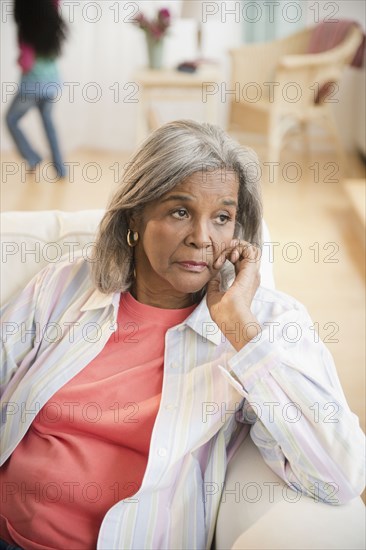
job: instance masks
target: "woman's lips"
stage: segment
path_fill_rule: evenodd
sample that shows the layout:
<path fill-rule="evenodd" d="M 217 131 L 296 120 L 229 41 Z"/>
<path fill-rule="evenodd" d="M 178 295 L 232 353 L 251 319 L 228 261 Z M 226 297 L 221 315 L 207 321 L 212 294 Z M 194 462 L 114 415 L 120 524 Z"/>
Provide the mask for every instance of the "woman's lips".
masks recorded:
<path fill-rule="evenodd" d="M 184 269 L 184 270 L 194 272 L 201 272 L 207 269 L 208 265 L 204 262 L 182 261 L 184 262 L 178 262 L 176 263 Z"/>

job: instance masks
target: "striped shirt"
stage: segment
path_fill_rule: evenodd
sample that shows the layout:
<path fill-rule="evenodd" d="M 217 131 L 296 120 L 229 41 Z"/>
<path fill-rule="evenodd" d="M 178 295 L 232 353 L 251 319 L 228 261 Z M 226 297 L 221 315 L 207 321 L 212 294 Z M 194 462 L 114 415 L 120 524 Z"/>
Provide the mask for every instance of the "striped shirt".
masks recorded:
<path fill-rule="evenodd" d="M 252 303 L 252 311 L 262 327 L 262 332 L 237 353 L 210 317 L 205 298 L 183 322 L 167 331 L 165 341 L 164 375 L 161 402 L 152 434 L 147 468 L 140 488 L 133 497 L 118 502 L 106 513 L 99 531 L 97 549 L 210 549 L 228 460 L 241 440 L 249 432 L 267 464 L 291 487 L 307 495 L 332 504 L 343 503 L 357 496 L 363 489 L 364 460 L 363 456 L 364 438 L 357 419 L 346 403 L 330 353 L 319 339 L 306 309 L 294 299 L 281 292 L 259 287 Z M 116 328 L 120 294 L 103 295 L 92 286 L 88 262 L 79 257 L 74 263 L 63 262 L 46 267 L 30 282 L 22 293 L 5 307 L 2 313 L 3 354 L 1 376 L 2 398 L 1 463 L 5 462 L 21 440 L 39 411 L 55 393 L 99 354 Z"/>

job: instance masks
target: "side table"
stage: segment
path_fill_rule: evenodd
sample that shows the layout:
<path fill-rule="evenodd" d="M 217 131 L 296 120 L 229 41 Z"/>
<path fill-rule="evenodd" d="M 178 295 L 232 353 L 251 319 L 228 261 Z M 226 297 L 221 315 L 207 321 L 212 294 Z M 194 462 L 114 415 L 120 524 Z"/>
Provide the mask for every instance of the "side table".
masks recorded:
<path fill-rule="evenodd" d="M 157 111 L 153 106 L 153 101 L 163 103 L 169 101 L 175 102 L 180 101 L 192 101 L 201 102 L 203 106 L 203 120 L 215 124 L 219 123 L 219 116 L 220 94 L 218 90 L 218 85 L 222 79 L 220 70 L 215 66 L 210 65 L 201 67 L 194 73 L 187 73 L 172 69 L 139 69 L 134 75 L 134 79 L 139 87 L 138 97 L 137 128 L 137 142 L 140 143 L 152 131 L 161 125 Z"/>

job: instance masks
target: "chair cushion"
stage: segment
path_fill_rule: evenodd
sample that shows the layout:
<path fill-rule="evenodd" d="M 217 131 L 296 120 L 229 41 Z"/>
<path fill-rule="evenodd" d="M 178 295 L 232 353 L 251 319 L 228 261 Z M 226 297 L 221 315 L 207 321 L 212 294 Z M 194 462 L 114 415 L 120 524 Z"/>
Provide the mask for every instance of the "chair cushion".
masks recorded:
<path fill-rule="evenodd" d="M 307 53 L 320 53 L 334 48 L 341 44 L 346 37 L 351 28 L 355 25 L 362 29 L 358 22 L 349 20 L 339 20 L 335 21 L 323 21 L 314 27 L 311 34 Z M 363 40 L 357 50 L 350 64 L 355 67 L 359 68 L 363 66 L 364 59 L 365 39 L 365 34 Z M 321 86 L 315 99 L 316 104 L 322 103 L 333 89 L 333 85 L 332 82 L 326 82 Z"/>

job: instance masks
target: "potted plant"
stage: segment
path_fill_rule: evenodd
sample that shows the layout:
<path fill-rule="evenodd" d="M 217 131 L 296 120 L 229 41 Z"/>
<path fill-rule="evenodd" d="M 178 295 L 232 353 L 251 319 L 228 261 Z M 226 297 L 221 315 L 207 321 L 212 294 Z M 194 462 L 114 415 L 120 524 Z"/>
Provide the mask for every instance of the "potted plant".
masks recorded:
<path fill-rule="evenodd" d="M 171 24 L 171 18 L 170 11 L 166 8 L 161 8 L 153 19 L 148 19 L 141 11 L 133 18 L 133 23 L 143 30 L 145 34 L 148 54 L 149 67 L 155 69 L 160 69 L 162 65 L 164 39 Z"/>

